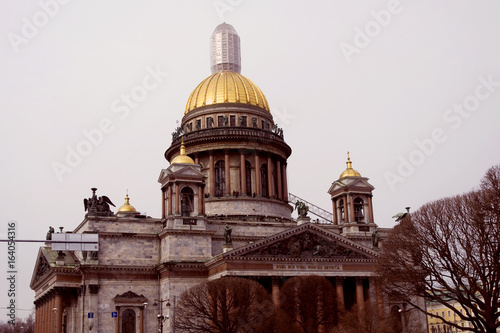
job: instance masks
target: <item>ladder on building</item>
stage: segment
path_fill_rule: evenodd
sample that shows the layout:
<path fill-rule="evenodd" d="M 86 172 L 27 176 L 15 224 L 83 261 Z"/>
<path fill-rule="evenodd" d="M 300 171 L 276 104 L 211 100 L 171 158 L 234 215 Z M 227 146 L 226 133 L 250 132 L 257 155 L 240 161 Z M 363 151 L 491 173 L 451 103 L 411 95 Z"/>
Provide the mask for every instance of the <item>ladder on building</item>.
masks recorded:
<path fill-rule="evenodd" d="M 301 201 L 305 203 L 308 207 L 309 208 L 309 212 L 319 217 L 325 221 L 319 221 L 322 222 L 329 223 L 333 223 L 333 214 L 297 196 L 291 193 L 289 193 L 288 198 L 289 198 L 289 202 L 293 204 L 294 205 L 299 201 Z"/>

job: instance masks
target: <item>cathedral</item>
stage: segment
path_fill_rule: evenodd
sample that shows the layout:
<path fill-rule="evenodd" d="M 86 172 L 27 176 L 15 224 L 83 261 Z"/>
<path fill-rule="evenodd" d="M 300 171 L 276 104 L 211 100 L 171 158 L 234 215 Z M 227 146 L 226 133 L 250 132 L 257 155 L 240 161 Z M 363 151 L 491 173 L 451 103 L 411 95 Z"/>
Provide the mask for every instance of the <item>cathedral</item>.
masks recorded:
<path fill-rule="evenodd" d="M 348 155 L 345 167 L 339 166 L 339 176 L 328 189 L 332 204 L 324 219 L 310 220 L 311 206 L 288 192 L 287 160 L 293 151 L 284 139 L 283 130 L 276 125 L 265 96 L 256 84 L 241 74 L 240 38 L 231 25 L 224 23 L 217 26 L 210 39 L 211 74 L 194 88 L 187 101 L 181 124 L 173 131 L 171 144 L 164 153 L 169 167 L 160 170 L 158 179 L 161 196 L 161 217 L 142 216 L 131 204 L 127 193 L 123 205 L 114 213 L 110 208 L 111 200 L 93 188 L 89 198 L 85 200 L 85 218 L 72 232 L 48 233 L 47 243 L 39 249 L 30 286 L 35 291 L 36 333 L 93 332 L 137 333 L 156 332 L 162 327 L 173 329 L 176 301 L 184 291 L 197 284 L 227 276 L 251 278 L 261 284 L 271 295 L 273 302 L 279 302 L 280 288 L 287 279 L 295 276 L 318 275 L 326 277 L 335 288 L 338 309 L 350 309 L 355 305 L 361 310 L 371 305 L 388 312 L 402 304 L 394 304 L 374 283 L 378 254 L 388 230 L 379 228 L 374 220 L 372 194 L 374 187 L 354 168 Z M 98 244 L 95 248 L 80 246 L 56 250 L 50 240 L 60 239 L 60 236 L 97 235 Z M 296 207 L 298 218 L 291 217 Z"/>

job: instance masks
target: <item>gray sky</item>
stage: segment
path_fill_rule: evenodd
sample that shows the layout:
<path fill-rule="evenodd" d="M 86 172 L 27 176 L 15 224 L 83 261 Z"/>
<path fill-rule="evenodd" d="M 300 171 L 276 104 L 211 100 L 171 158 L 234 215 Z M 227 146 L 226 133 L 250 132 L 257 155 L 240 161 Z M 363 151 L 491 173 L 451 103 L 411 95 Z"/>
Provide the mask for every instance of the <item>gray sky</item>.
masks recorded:
<path fill-rule="evenodd" d="M 216 26 L 224 21 L 233 25 L 242 39 L 242 74 L 257 84 L 266 95 L 276 122 L 284 129 L 285 139 L 294 151 L 288 161 L 289 191 L 328 210 L 332 210 L 327 189 L 345 168 L 346 152 L 350 150 L 353 166 L 375 186 L 374 205 L 376 223 L 382 227 L 393 227 L 391 216 L 409 206 L 414 209 L 431 200 L 468 191 L 478 184 L 486 169 L 499 162 L 500 122 L 500 3 L 496 1 L 261 1 L 237 0 L 193 1 L 84 1 L 42 0 L 38 1 L 3 1 L 0 10 L 0 89 L 0 136 L 3 154 L 0 200 L 1 239 L 6 237 L 8 221 L 16 221 L 18 239 L 43 239 L 50 225 L 72 230 L 84 219 L 83 198 L 91 196 L 91 186 L 121 207 L 127 188 L 134 207 L 150 216 L 159 217 L 161 206 L 158 174 L 169 165 L 162 155 L 171 142 L 171 133 L 181 119 L 188 96 L 200 81 L 209 76 L 209 38 Z M 17 273 L 18 307 L 31 309 L 34 294 L 28 288 L 39 244 L 18 244 Z M 7 255 L 0 259 L 0 269 L 6 273 Z M 5 295 L 9 285 L 1 279 L 0 294 Z M 25 317 L 30 311 L 17 311 L 17 316 Z M 127 103 L 127 99 L 134 92 L 135 99 Z M 3 304 L 0 320 L 5 320 Z"/>

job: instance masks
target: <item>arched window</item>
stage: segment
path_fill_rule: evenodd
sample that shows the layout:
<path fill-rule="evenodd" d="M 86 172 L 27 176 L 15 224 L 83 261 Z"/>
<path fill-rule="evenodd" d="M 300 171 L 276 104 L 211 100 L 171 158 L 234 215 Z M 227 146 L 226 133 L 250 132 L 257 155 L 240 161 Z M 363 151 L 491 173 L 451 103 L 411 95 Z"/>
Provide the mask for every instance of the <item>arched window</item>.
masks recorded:
<path fill-rule="evenodd" d="M 344 205 L 344 201 L 345 200 L 341 199 L 340 198 L 338 206 L 339 208 L 340 214 L 340 218 L 341 220 L 345 220 L 345 214 Z"/>
<path fill-rule="evenodd" d="M 261 165 L 260 173 L 261 181 L 261 193 L 263 197 L 267 197 L 268 195 L 268 186 L 267 167 L 267 163 L 266 165 L 265 163 Z"/>
<path fill-rule="evenodd" d="M 135 333 L 136 331 L 136 316 L 135 311 L 131 309 L 126 309 L 122 314 L 122 327 L 121 332 L 124 333 Z"/>
<path fill-rule="evenodd" d="M 218 196 L 224 196 L 225 194 L 225 161 L 221 160 L 215 163 L 215 195 Z"/>
<path fill-rule="evenodd" d="M 362 199 L 358 197 L 357 196 L 354 200 L 354 207 L 355 221 L 362 221 L 364 217 L 364 203 Z"/>
<path fill-rule="evenodd" d="M 181 194 L 181 215 L 184 216 L 191 216 L 191 214 L 194 210 L 194 194 L 193 190 L 189 187 L 184 187 L 181 191 L 180 196 Z"/>
<path fill-rule="evenodd" d="M 252 192 L 251 173 L 251 165 L 249 161 L 245 161 L 245 165 L 246 189 L 246 193 L 249 197 L 250 196 Z"/>

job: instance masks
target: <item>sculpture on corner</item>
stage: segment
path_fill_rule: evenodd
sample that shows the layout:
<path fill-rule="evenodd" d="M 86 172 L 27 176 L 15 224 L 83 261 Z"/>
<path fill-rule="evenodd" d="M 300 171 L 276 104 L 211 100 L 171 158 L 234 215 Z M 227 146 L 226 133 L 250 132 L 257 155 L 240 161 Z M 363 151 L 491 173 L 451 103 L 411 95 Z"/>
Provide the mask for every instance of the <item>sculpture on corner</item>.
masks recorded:
<path fill-rule="evenodd" d="M 89 211 L 85 216 L 112 216 L 113 214 L 110 208 L 110 205 L 116 207 L 107 196 L 97 197 L 95 193 L 98 188 L 91 188 L 93 193 L 91 198 L 84 199 L 84 205 L 85 211 Z"/>
<path fill-rule="evenodd" d="M 305 203 L 301 201 L 297 201 L 295 205 L 295 207 L 297 210 L 299 217 L 306 217 L 308 212 L 309 208 Z"/>

